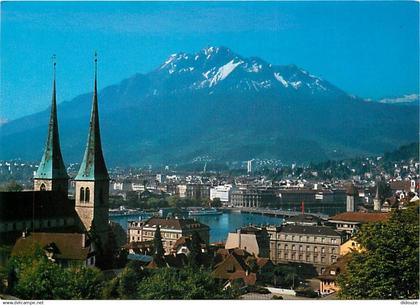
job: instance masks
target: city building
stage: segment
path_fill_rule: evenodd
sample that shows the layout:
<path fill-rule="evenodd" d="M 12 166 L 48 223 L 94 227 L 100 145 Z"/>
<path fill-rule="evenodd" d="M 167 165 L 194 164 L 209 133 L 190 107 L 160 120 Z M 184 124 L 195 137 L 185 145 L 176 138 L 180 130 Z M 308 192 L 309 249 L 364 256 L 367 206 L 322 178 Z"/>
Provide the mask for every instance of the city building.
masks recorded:
<path fill-rule="evenodd" d="M 286 219 L 285 218 L 284 224 L 287 225 L 291 224 L 292 225 L 302 225 L 315 226 L 323 224 L 323 220 L 319 217 L 307 214 L 301 214 L 299 215 L 290 217 Z"/>
<path fill-rule="evenodd" d="M 229 233 L 225 245 L 225 249 L 233 249 L 237 248 L 242 249 L 258 257 L 268 258 L 270 251 L 270 237 L 267 233 L 267 230 L 264 228 L 259 228 L 251 226 L 238 229 L 237 232 Z"/>
<path fill-rule="evenodd" d="M 242 187 L 231 192 L 231 204 L 235 207 L 247 207 L 249 208 L 269 206 L 275 206 L 277 202 L 277 197 L 275 192 L 273 188 L 256 188 L 254 187 L 250 188 L 246 188 Z"/>
<path fill-rule="evenodd" d="M 181 237 L 191 237 L 194 232 L 198 233 L 201 239 L 205 244 L 209 244 L 209 227 L 192 219 L 170 218 L 164 218 L 153 217 L 145 221 L 128 221 L 128 242 L 141 242 L 155 239 L 154 238 L 156 229 L 159 225 L 162 238 L 162 242 L 166 253 L 170 253 L 177 240 Z"/>
<path fill-rule="evenodd" d="M 352 182 L 347 186 L 346 191 L 346 211 L 349 212 L 353 212 L 356 210 L 357 200 L 359 196 L 358 195 L 358 191 Z"/>
<path fill-rule="evenodd" d="M 230 184 L 225 184 L 227 185 L 221 185 L 210 188 L 210 200 L 213 200 L 217 198 L 220 200 L 223 205 L 226 205 L 230 203 L 231 199 L 231 195 L 233 188 L 234 187 Z"/>
<path fill-rule="evenodd" d="M 419 182 L 413 179 L 410 180 L 395 181 L 391 181 L 390 183 L 390 187 L 393 192 L 404 192 L 406 193 L 410 192 L 414 192 L 418 191 L 419 186 Z"/>
<path fill-rule="evenodd" d="M 320 286 L 319 290 L 322 295 L 326 295 L 337 292 L 340 288 L 337 284 L 337 276 L 341 273 L 345 272 L 347 263 L 350 259 L 350 254 L 345 256 L 341 257 L 334 263 L 326 267 L 322 274 L 318 278 L 320 281 Z"/>
<path fill-rule="evenodd" d="M 379 185 L 377 184 L 376 190 L 376 194 L 373 200 L 373 204 L 374 206 L 373 210 L 376 211 L 380 211 L 381 209 L 381 201 L 379 195 Z"/>
<path fill-rule="evenodd" d="M 253 164 L 254 160 L 250 160 L 248 161 L 247 162 L 247 173 L 250 174 L 253 172 Z"/>
<path fill-rule="evenodd" d="M 183 184 L 177 185 L 177 194 L 180 198 L 197 199 L 195 200 L 209 199 L 210 197 L 210 186 L 205 184 L 195 183 L 186 183 L 188 184 Z"/>
<path fill-rule="evenodd" d="M 287 263 L 291 262 L 309 264 L 314 266 L 318 272 L 322 272 L 325 267 L 337 261 L 339 256 L 340 246 L 343 240 L 343 236 L 330 227 L 324 226 L 292 225 L 286 225 L 278 227 L 273 226 L 267 227 L 267 231 L 270 236 L 270 259 L 276 263 Z"/>
<path fill-rule="evenodd" d="M 357 242 L 354 237 L 353 237 L 349 239 L 342 244 L 340 246 L 340 256 L 344 256 L 349 253 L 356 252 L 361 252 L 362 250 L 361 244 Z"/>
<path fill-rule="evenodd" d="M 344 190 L 336 189 L 338 190 L 322 189 L 318 189 L 318 186 L 317 189 L 302 188 L 292 189 L 286 188 L 282 188 L 277 191 L 278 201 L 278 205 L 283 208 L 291 208 L 300 205 L 303 201 L 306 208 L 316 207 L 321 206 L 344 206 L 346 198 Z"/>
<path fill-rule="evenodd" d="M 385 221 L 389 218 L 390 214 L 388 213 L 377 213 L 355 212 L 345 212 L 332 216 L 329 220 L 329 222 L 335 225 L 337 231 L 345 233 L 349 237 L 353 235 L 359 229 L 362 224 L 372 222 Z"/>

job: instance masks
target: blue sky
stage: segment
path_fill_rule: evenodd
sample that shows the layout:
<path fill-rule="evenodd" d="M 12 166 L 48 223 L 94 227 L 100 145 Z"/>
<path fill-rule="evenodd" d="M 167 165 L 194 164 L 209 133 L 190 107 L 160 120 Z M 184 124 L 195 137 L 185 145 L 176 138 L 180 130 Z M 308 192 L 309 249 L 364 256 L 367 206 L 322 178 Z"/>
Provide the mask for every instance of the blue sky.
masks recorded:
<path fill-rule="evenodd" d="M 99 54 L 99 88 L 117 83 L 136 73 L 146 73 L 160 65 L 170 54 L 181 51 L 195 52 L 209 45 L 226 46 L 242 56 L 258 56 L 273 64 L 295 64 L 327 80 L 349 93 L 368 98 L 379 98 L 419 92 L 419 3 L 413 2 L 167 2 L 1 2 L 1 87 L 0 124 L 4 119 L 11 120 L 49 107 L 51 96 L 51 55 L 57 54 L 57 78 L 58 102 L 68 100 L 82 93 L 90 92 L 92 88 L 93 66 L 93 54 L 96 49 Z"/>

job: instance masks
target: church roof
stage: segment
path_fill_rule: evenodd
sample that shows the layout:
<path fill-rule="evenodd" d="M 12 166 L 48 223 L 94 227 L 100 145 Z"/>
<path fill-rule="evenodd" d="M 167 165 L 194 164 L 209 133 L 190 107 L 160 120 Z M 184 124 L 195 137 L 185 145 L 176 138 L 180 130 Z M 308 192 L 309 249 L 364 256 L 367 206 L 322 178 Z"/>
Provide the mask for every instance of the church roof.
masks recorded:
<path fill-rule="evenodd" d="M 56 106 L 56 92 L 55 69 L 55 62 L 54 65 L 54 75 L 53 86 L 52 101 L 50 118 L 48 132 L 47 141 L 45 145 L 44 152 L 40 164 L 36 173 L 34 177 L 36 179 L 67 179 L 69 178 L 67 174 L 65 166 L 63 161 L 60 147 L 58 127 L 57 113 Z"/>
<path fill-rule="evenodd" d="M 105 162 L 102 151 L 100 134 L 99 119 L 98 107 L 97 88 L 97 81 L 96 64 L 97 60 L 95 58 L 95 72 L 94 89 L 90 122 L 87 142 L 83 160 L 78 173 L 74 180 L 108 180 L 109 178 Z"/>
<path fill-rule="evenodd" d="M 85 260 L 93 254 L 93 252 L 89 246 L 86 235 L 81 233 L 66 233 L 44 232 L 34 232 L 36 233 L 31 233 L 26 237 L 22 237 L 18 239 L 12 250 L 12 256 L 23 256 L 29 251 L 38 245 L 43 249 L 54 253 L 54 257 L 61 260 Z"/>

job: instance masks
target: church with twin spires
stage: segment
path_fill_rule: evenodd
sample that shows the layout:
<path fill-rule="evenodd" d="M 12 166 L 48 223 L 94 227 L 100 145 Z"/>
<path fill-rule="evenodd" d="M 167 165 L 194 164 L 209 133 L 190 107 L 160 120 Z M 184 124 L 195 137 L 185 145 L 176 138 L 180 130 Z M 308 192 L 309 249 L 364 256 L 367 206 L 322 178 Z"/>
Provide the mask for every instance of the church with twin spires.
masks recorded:
<path fill-rule="evenodd" d="M 51 108 L 47 138 L 42 158 L 34 177 L 34 191 L 12 192 L 0 192 L 0 244 L 12 244 L 16 241 L 13 252 L 25 247 L 28 243 L 37 243 L 46 249 L 56 248 L 60 241 L 75 240 L 78 255 L 74 255 L 84 264 L 88 265 L 92 264 L 91 257 L 96 247 L 89 241 L 94 234 L 102 249 L 107 246 L 109 231 L 108 201 L 109 197 L 109 176 L 103 155 L 101 142 L 99 120 L 97 85 L 97 59 L 95 54 L 95 63 L 94 86 L 92 104 L 86 147 L 79 171 L 74 179 L 75 185 L 75 191 L 74 200 L 68 197 L 69 176 L 68 176 L 61 152 L 57 116 L 56 93 L 56 63 L 53 64 L 54 71 Z M 57 249 L 60 254 L 55 253 L 62 258 L 63 254 Z"/>

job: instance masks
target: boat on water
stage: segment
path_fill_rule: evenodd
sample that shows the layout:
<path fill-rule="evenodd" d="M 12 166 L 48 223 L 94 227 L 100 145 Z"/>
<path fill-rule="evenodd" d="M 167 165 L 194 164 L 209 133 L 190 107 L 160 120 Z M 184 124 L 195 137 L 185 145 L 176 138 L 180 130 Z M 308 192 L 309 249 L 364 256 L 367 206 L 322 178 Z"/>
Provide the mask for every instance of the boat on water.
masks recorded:
<path fill-rule="evenodd" d="M 217 215 L 221 215 L 223 212 L 215 208 L 211 208 L 207 209 L 203 208 L 202 209 L 190 210 L 188 213 L 189 216 L 200 216 Z"/>

